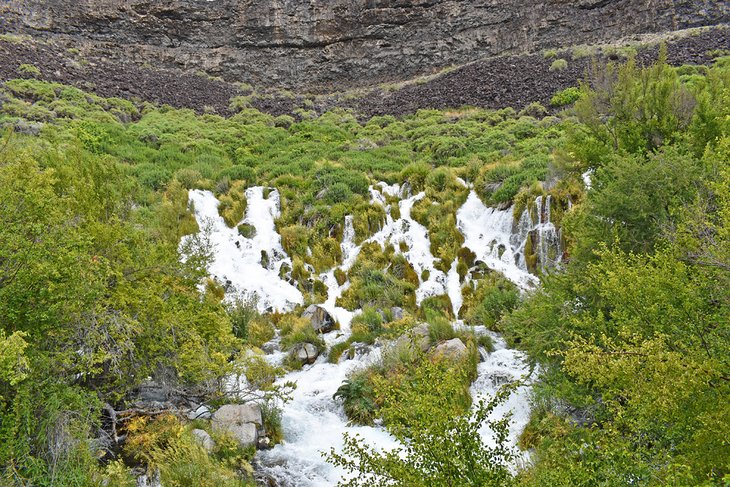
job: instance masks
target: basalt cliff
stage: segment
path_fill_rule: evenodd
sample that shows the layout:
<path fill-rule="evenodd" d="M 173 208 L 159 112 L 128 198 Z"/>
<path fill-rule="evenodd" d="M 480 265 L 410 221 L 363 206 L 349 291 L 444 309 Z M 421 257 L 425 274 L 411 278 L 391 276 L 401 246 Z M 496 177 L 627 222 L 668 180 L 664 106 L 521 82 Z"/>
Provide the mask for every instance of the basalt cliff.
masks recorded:
<path fill-rule="evenodd" d="M 293 88 L 299 90 L 326 91 L 405 79 L 490 56 L 531 52 L 565 45 L 606 42 L 632 34 L 657 32 L 724 23 L 730 21 L 730 8 L 725 1 L 695 0 L 186 0 L 159 1 L 143 0 L 10 0 L 0 4 L 0 29 L 6 33 L 27 34 L 59 40 L 103 59 L 167 68 L 202 71 L 226 80 Z"/>

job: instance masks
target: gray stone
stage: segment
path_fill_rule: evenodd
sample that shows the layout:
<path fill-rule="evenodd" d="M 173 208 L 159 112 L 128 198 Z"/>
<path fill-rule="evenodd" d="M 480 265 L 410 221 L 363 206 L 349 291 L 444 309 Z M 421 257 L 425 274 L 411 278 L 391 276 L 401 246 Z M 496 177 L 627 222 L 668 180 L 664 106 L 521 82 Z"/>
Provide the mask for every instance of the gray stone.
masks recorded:
<path fill-rule="evenodd" d="M 211 452 L 215 448 L 215 443 L 211 436 L 204 430 L 200 429 L 193 429 L 191 432 L 192 434 L 200 444 L 207 452 Z"/>
<path fill-rule="evenodd" d="M 339 360 L 340 363 L 346 360 L 352 360 L 360 356 L 362 356 L 370 352 L 372 348 L 369 344 L 358 342 L 353 342 L 350 346 L 341 356 Z"/>
<path fill-rule="evenodd" d="M 189 411 L 187 415 L 188 419 L 192 420 L 199 419 L 209 419 L 212 417 L 212 413 L 208 407 L 204 405 L 200 405 L 195 409 Z"/>
<path fill-rule="evenodd" d="M 467 347 L 465 345 L 459 338 L 453 338 L 437 346 L 434 351 L 434 356 L 442 356 L 454 360 L 462 360 L 468 353 Z"/>
<path fill-rule="evenodd" d="M 319 354 L 318 350 L 313 344 L 309 343 L 300 343 L 293 348 L 291 353 L 293 357 L 299 361 L 303 364 L 311 364 L 315 362 Z"/>
<path fill-rule="evenodd" d="M 408 344 L 415 347 L 422 352 L 426 352 L 430 347 L 431 343 L 429 333 L 429 329 L 428 324 L 422 323 L 413 328 L 397 339 L 395 345 L 396 347 L 405 346 Z"/>
<path fill-rule="evenodd" d="M 391 313 L 393 321 L 397 321 L 402 319 L 404 316 L 404 312 L 403 308 L 399 307 L 392 307 L 391 309 Z"/>
<path fill-rule="evenodd" d="M 257 443 L 258 436 L 257 432 L 259 427 L 263 422 L 260 408 L 258 404 L 254 403 L 246 403 L 244 404 L 231 404 L 225 405 L 220 408 L 213 414 L 212 421 L 212 425 L 215 431 L 221 431 L 230 433 L 236 438 L 241 446 L 251 446 Z"/>
<path fill-rule="evenodd" d="M 142 383 L 138 388 L 136 397 L 139 402 L 146 404 L 158 404 L 166 402 L 169 399 L 168 388 L 157 382 L 149 380 Z"/>
<path fill-rule="evenodd" d="M 302 314 L 301 316 L 309 320 L 314 330 L 320 333 L 327 333 L 334 330 L 336 323 L 334 319 L 323 307 L 312 304 Z"/>
<path fill-rule="evenodd" d="M 160 477 L 160 473 L 159 469 L 155 469 L 150 475 L 144 474 L 141 475 L 136 478 L 136 487 L 160 487 L 162 486 Z"/>

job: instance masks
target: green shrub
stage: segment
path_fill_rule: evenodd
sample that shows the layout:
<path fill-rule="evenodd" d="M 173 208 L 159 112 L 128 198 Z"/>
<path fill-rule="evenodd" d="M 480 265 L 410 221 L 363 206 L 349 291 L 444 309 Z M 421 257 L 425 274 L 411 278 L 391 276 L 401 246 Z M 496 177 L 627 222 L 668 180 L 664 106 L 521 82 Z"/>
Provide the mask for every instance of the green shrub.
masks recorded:
<path fill-rule="evenodd" d="M 552 72 L 557 71 L 561 71 L 567 69 L 568 65 L 568 64 L 567 60 L 563 59 L 557 59 L 552 62 L 552 63 L 549 69 Z"/>
<path fill-rule="evenodd" d="M 428 324 L 429 324 L 429 336 L 431 344 L 436 344 L 440 342 L 450 340 L 456 337 L 456 333 L 450 321 L 442 316 L 435 315 L 430 317 Z"/>
<path fill-rule="evenodd" d="M 256 228 L 252 225 L 244 223 L 237 226 L 238 231 L 241 236 L 249 239 L 253 238 L 256 234 Z"/>
<path fill-rule="evenodd" d="M 570 87 L 558 92 L 552 97 L 550 102 L 551 106 L 558 107 L 569 105 L 573 103 L 579 99 L 581 95 L 581 90 L 577 87 Z"/>
<path fill-rule="evenodd" d="M 17 71 L 19 74 L 29 76 L 33 76 L 33 77 L 42 75 L 40 69 L 35 66 L 31 64 L 22 64 L 18 67 Z"/>
<path fill-rule="evenodd" d="M 374 398 L 374 391 L 366 372 L 358 372 L 347 379 L 337 390 L 333 396 L 333 399 L 342 401 L 346 415 L 351 422 L 356 424 L 367 425 L 372 424 L 376 414 L 377 408 Z"/>
<path fill-rule="evenodd" d="M 259 318 L 259 313 L 257 309 L 257 299 L 255 295 L 238 295 L 226 306 L 228 315 L 231 321 L 233 332 L 235 336 L 244 340 L 248 339 L 249 329 L 249 325 L 255 320 Z"/>

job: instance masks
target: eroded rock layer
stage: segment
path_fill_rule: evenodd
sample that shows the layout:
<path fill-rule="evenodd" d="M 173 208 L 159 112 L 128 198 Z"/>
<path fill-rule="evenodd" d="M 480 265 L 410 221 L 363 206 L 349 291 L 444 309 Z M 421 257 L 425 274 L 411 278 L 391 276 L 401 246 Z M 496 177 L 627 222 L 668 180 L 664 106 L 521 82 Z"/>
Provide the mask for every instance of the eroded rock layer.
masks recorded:
<path fill-rule="evenodd" d="M 631 34 L 671 30 L 729 22 L 730 8 L 726 2 L 705 0 L 237 0 L 9 0 L 0 5 L 0 30 L 59 38 L 110 60 L 128 61 L 157 67 L 201 70 L 228 80 L 323 91 L 403 79 L 488 56 L 519 53 L 571 44 L 605 42 Z"/>

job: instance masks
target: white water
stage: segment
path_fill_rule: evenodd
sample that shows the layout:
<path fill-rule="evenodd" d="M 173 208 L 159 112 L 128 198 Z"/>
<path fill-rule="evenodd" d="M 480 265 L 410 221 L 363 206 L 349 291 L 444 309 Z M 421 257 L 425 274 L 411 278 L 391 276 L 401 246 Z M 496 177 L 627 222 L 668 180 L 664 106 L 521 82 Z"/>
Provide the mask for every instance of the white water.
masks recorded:
<path fill-rule="evenodd" d="M 298 289 L 279 277 L 279 272 L 283 264 L 291 266 L 291 262 L 281 245 L 281 239 L 275 228 L 274 221 L 279 215 L 279 193 L 275 190 L 271 191 L 268 198 L 263 197 L 264 187 L 253 187 L 246 190 L 247 208 L 245 217 L 242 222 L 252 225 L 255 229 L 255 235 L 251 239 L 241 236 L 236 228 L 229 228 L 218 213 L 219 202 L 210 191 L 191 190 L 188 197 L 194 208 L 195 216 L 201 229 L 210 241 L 214 258 L 208 269 L 210 275 L 230 289 L 229 296 L 239 293 L 255 295 L 258 300 L 258 308 L 260 312 L 275 310 L 285 312 L 304 301 Z M 270 263 L 265 267 L 262 263 L 262 251 L 266 252 Z"/>
<path fill-rule="evenodd" d="M 521 242 L 514 242 L 512 230 L 514 221 L 511 209 L 501 210 L 486 207 L 473 190 L 464 204 L 457 212 L 457 227 L 466 239 L 464 245 L 477 255 L 477 260 L 481 260 L 490 268 L 500 272 L 523 289 L 531 288 L 539 282 L 536 276 L 532 275 L 523 267 L 517 265 L 518 259 L 517 253 L 524 244 L 524 239 L 520 237 Z"/>
<path fill-rule="evenodd" d="M 323 355 L 314 364 L 282 377 L 279 382 L 293 381 L 298 384 L 291 401 L 284 406 L 281 417 L 286 441 L 271 450 L 259 452 L 257 458 L 261 472 L 274 478 L 282 486 L 330 486 L 336 484 L 344 472 L 327 463 L 321 453 L 342 448 L 342 433 L 358 434 L 369 444 L 385 449 L 397 446 L 394 440 L 383 428 L 349 426 L 341 405 L 332 399 L 332 395 L 353 370 L 364 367 L 379 359 L 380 349 L 375 347 L 368 352 L 336 364 L 329 364 Z M 235 247 L 235 241 L 241 239 L 236 230 L 228 229 L 217 214 L 217 203 L 212 194 L 199 191 L 191 192 L 190 200 L 195 203 L 196 217 L 203 227 L 206 218 L 213 222 L 211 238 L 216 244 L 216 259 L 209 272 L 221 279 L 229 279 L 238 290 L 256 293 L 266 305 L 279 309 L 287 309 L 301 300 L 301 294 L 278 276 L 278 268 L 288 259 L 281 248 L 273 223 L 278 211 L 278 194 L 265 206 L 261 188 L 251 188 L 246 222 L 262 229 L 261 237 L 242 250 Z M 405 244 L 404 255 L 420 277 L 422 270 L 429 270 L 430 277 L 418 287 L 418 302 L 428 296 L 449 293 L 455 313 L 462 306 L 461 284 L 454 261 L 447 275 L 433 267 L 436 261 L 431 252 L 427 229 L 413 220 L 410 215 L 413 206 L 425 194 L 410 195 L 408 188 L 381 183 L 370 188 L 371 202 L 385 206 L 387 216 L 385 226 L 365 242 L 376 242 L 383 246 L 391 243 L 399 253 L 401 241 Z M 510 210 L 501 211 L 486 207 L 473 192 L 457 213 L 457 224 L 465 239 L 465 245 L 491 268 L 499 271 L 522 288 L 530 288 L 539 282 L 520 265 L 520 256 L 527 234 L 537 226 L 528 220 L 515 223 Z M 482 328 L 474 330 L 477 334 L 490 333 L 495 343 L 495 350 L 478 365 L 478 376 L 471 388 L 474 398 L 492 397 L 501 385 L 527 376 L 529 371 L 520 352 L 508 349 L 502 338 Z M 332 270 L 319 276 L 328 287 L 328 298 L 322 305 L 341 323 L 341 329 L 324 335 L 327 346 L 348 339 L 353 313 L 336 306 L 336 300 L 350 284 L 338 285 Z M 511 412 L 510 441 L 513 445 L 529 418 L 529 386 L 521 386 L 493 413 L 499 418 Z M 361 248 L 354 243 L 353 217 L 347 216 L 345 220 L 342 244 L 343 264 L 339 267 L 346 272 L 353 265 Z M 400 219 L 392 220 L 385 196 L 399 198 Z M 276 250 L 269 269 L 264 269 L 256 255 L 261 250 Z M 485 443 L 493 443 L 493 434 L 485 428 L 481 432 Z M 280 362 L 285 354 L 276 352 L 268 357 L 272 363 Z M 549 213 L 545 222 L 541 220 L 537 225 L 549 223 Z"/>

